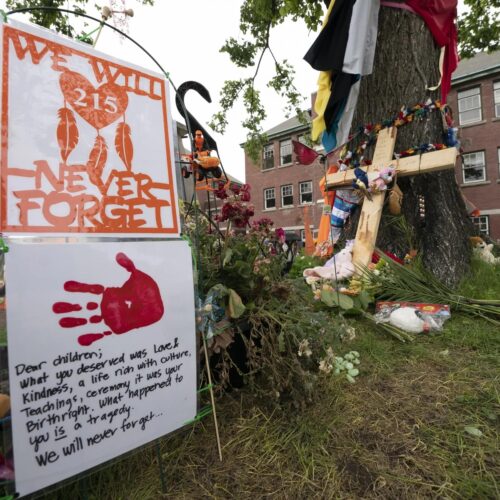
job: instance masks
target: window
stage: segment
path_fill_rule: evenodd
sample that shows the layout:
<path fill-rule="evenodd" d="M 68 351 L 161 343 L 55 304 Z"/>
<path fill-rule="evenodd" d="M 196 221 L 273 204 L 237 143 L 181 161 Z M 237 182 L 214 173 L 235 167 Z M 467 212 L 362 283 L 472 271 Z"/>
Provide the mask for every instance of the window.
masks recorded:
<path fill-rule="evenodd" d="M 481 152 L 469 153 L 463 155 L 462 167 L 463 171 L 463 177 L 464 183 L 471 183 L 486 180 L 486 172 L 484 155 L 484 151 L 479 151 Z"/>
<path fill-rule="evenodd" d="M 292 144 L 290 139 L 279 142 L 281 143 L 280 144 L 280 165 L 284 165 L 292 163 Z"/>
<path fill-rule="evenodd" d="M 268 189 L 264 189 L 264 209 L 267 210 L 276 207 L 275 190 L 274 188 L 266 188 Z"/>
<path fill-rule="evenodd" d="M 263 161 L 262 170 L 266 170 L 274 168 L 274 148 L 273 144 L 269 144 L 269 145 L 264 146 L 263 155 Z"/>
<path fill-rule="evenodd" d="M 289 184 L 291 185 L 287 185 L 281 186 L 281 203 L 282 207 L 293 206 L 293 185 Z"/>
<path fill-rule="evenodd" d="M 481 103 L 480 87 L 476 87 L 465 91 L 458 92 L 458 99 L 459 121 L 460 125 L 464 125 L 481 121 L 482 120 Z"/>
<path fill-rule="evenodd" d="M 489 234 L 489 217 L 486 215 L 482 216 L 476 217 L 471 217 L 472 221 L 479 231 L 480 234 L 488 236 Z"/>
<path fill-rule="evenodd" d="M 494 82 L 494 97 L 495 115 L 496 117 L 500 117 L 500 81 L 496 81 L 498 82 Z"/>
<path fill-rule="evenodd" d="M 301 134 L 303 135 L 298 136 L 298 142 L 309 147 L 310 147 L 310 142 L 309 144 L 308 138 L 306 134 Z"/>
<path fill-rule="evenodd" d="M 305 181 L 307 182 L 303 182 L 299 183 L 300 201 L 300 205 L 312 203 L 313 199 L 313 190 L 312 181 Z"/>
<path fill-rule="evenodd" d="M 301 241 L 304 242 L 305 242 L 305 229 L 301 229 L 300 232 Z M 311 231 L 313 232 L 312 233 L 313 239 L 315 239 L 318 237 L 319 231 L 320 230 L 315 229 Z"/>
<path fill-rule="evenodd" d="M 498 174 L 500 178 L 500 148 L 497 148 L 498 164 L 499 171 Z"/>

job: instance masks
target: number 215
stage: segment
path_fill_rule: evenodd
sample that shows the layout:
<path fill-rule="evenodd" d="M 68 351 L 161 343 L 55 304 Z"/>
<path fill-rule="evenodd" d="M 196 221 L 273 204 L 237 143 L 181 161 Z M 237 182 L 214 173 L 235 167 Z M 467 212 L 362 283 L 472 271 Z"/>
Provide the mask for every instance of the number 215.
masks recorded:
<path fill-rule="evenodd" d="M 99 110 L 103 109 L 105 111 L 111 113 L 117 113 L 118 109 L 116 102 L 116 97 L 106 96 L 102 104 L 103 105 L 101 108 L 100 97 L 101 97 L 99 93 L 92 93 L 91 95 L 93 99 L 93 105 L 94 109 Z M 87 107 L 87 103 L 85 100 L 87 97 L 87 93 L 83 89 L 79 88 L 73 89 L 78 92 L 79 96 L 74 102 L 74 104 L 83 107 Z"/>

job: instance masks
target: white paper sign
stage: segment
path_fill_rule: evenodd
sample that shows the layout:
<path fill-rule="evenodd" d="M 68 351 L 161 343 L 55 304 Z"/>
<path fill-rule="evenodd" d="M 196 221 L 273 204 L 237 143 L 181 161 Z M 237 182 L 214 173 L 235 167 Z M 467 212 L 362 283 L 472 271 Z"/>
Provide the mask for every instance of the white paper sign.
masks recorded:
<path fill-rule="evenodd" d="M 79 473 L 175 430 L 193 418 L 196 413 L 196 353 L 194 299 L 191 254 L 188 244 L 184 241 L 74 244 L 68 245 L 11 243 L 6 262 L 8 345 L 16 490 L 24 495 Z"/>
<path fill-rule="evenodd" d="M 168 85 L 163 77 L 97 52 L 89 45 L 73 41 L 44 29 L 11 21 L 0 26 L 2 45 L 0 56 L 2 86 L 1 105 L 2 154 L 1 159 L 1 205 L 0 230 L 5 233 L 46 234 L 86 233 L 107 236 L 128 235 L 179 236 L 179 226 L 174 169 L 171 119 L 169 110 Z"/>

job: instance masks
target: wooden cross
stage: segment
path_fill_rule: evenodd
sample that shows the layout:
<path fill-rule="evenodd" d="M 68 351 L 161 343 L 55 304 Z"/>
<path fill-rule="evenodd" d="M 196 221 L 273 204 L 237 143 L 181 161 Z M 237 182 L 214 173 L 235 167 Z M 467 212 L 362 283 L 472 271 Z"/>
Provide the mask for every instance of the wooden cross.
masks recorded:
<path fill-rule="evenodd" d="M 393 127 L 384 129 L 378 133 L 376 146 L 371 166 L 363 168 L 370 178 L 370 173 L 376 172 L 390 165 L 397 166 L 397 176 L 408 176 L 454 168 L 458 150 L 453 147 L 433 152 L 403 158 L 396 162 L 393 158 L 397 129 Z M 385 198 L 385 192 L 372 194 L 372 200 L 364 198 L 353 249 L 353 262 L 358 274 L 370 263 L 375 246 Z M 351 185 L 355 178 L 354 169 L 327 175 L 326 186 L 330 189 Z"/>

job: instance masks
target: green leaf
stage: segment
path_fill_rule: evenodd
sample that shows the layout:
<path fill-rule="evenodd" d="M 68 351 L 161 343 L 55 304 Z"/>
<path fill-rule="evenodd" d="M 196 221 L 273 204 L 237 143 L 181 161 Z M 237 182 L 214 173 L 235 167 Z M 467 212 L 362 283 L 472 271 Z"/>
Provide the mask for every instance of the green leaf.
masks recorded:
<path fill-rule="evenodd" d="M 349 310 L 353 308 L 354 304 L 352 298 L 343 294 L 339 294 L 338 296 L 339 300 L 339 304 L 341 308 L 345 310 Z"/>
<path fill-rule="evenodd" d="M 239 260 L 234 265 L 234 270 L 241 278 L 245 280 L 249 279 L 252 275 L 252 269 L 249 264 L 243 261 Z"/>
<path fill-rule="evenodd" d="M 225 267 L 231 260 L 231 258 L 233 254 L 233 252 L 231 248 L 227 248 L 224 256 L 223 263 L 223 267 Z"/>
<path fill-rule="evenodd" d="M 464 429 L 467 433 L 475 437 L 480 437 L 483 435 L 482 431 L 477 428 L 473 426 L 465 426 Z"/>
<path fill-rule="evenodd" d="M 321 290 L 321 299 L 323 303 L 330 307 L 338 306 L 342 309 L 347 310 L 353 309 L 354 303 L 351 297 L 345 295 L 338 292 L 334 290 Z"/>
<path fill-rule="evenodd" d="M 239 295 L 233 289 L 229 289 L 229 316 L 234 319 L 239 317 L 245 312 L 245 307 Z"/>
<path fill-rule="evenodd" d="M 285 349 L 284 333 L 283 329 L 278 336 L 278 342 L 279 352 L 285 352 L 286 348 Z"/>
<path fill-rule="evenodd" d="M 360 301 L 363 309 L 367 309 L 369 305 L 373 300 L 369 293 L 365 290 L 363 290 L 359 293 L 358 298 Z"/>

